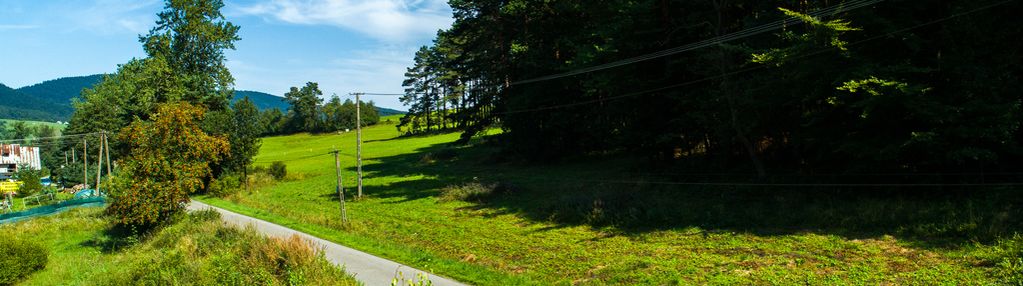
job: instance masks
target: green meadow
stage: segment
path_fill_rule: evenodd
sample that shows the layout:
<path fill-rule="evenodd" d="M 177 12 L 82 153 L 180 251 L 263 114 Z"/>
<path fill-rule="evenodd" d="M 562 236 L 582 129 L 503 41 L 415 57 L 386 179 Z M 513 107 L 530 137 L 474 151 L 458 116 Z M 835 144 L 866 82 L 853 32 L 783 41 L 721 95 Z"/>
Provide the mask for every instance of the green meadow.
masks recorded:
<path fill-rule="evenodd" d="M 36 121 L 17 120 L 9 119 L 0 119 L 2 121 L 6 124 L 8 128 L 14 123 L 20 121 L 25 122 L 29 126 L 34 128 L 40 126 L 49 126 L 59 131 L 63 130 L 67 126 L 63 124 L 58 124 L 54 122 Z"/>
<path fill-rule="evenodd" d="M 587 285 L 594 284 L 988 284 L 1014 281 L 1020 277 L 1022 241 L 1011 236 L 1019 229 L 1018 197 L 1009 189 L 974 190 L 970 195 L 923 195 L 921 191 L 878 190 L 865 192 L 831 189 L 787 189 L 689 186 L 663 183 L 670 174 L 643 174 L 643 163 L 609 156 L 536 165 L 509 160 L 487 142 L 499 133 L 475 139 L 471 145 L 452 145 L 459 133 L 401 138 L 390 120 L 363 130 L 364 196 L 355 200 L 355 133 L 266 137 L 255 160 L 258 167 L 277 161 L 287 163 L 288 178 L 275 184 L 251 188 L 223 198 L 201 197 L 204 202 L 276 223 L 381 256 L 473 284 L 488 285 L 531 284 Z M 341 224 L 332 148 L 340 148 L 343 183 L 346 192 L 348 224 Z"/>
<path fill-rule="evenodd" d="M 128 232 L 111 227 L 101 208 L 82 208 L 55 215 L 0 226 L 0 239 L 6 241 L 13 236 L 38 243 L 50 251 L 44 268 L 18 281 L 17 285 L 252 285 L 256 284 L 277 285 L 359 285 L 354 279 L 320 256 L 305 242 L 294 239 L 287 240 L 266 238 L 250 229 L 240 229 L 223 226 L 216 212 L 200 212 L 183 216 L 172 223 L 144 236 L 124 235 Z"/>

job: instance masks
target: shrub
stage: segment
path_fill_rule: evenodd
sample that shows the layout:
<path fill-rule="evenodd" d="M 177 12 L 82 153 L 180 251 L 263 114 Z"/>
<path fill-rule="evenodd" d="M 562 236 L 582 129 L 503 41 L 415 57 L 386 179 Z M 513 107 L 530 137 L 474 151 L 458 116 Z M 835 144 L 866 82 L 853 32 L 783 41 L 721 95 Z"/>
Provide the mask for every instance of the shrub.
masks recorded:
<path fill-rule="evenodd" d="M 995 253 L 993 260 L 997 263 L 998 269 L 996 273 L 1003 281 L 1007 285 L 1023 285 L 1023 237 L 1017 234 L 1011 239 L 1001 241 L 994 251 Z"/>
<path fill-rule="evenodd" d="M 39 243 L 14 237 L 8 235 L 0 236 L 0 285 L 10 285 L 36 271 L 43 269 L 46 265 L 48 261 L 48 249 Z"/>
<path fill-rule="evenodd" d="M 219 197 L 224 197 L 236 194 L 242 189 L 241 176 L 234 174 L 225 174 L 211 182 L 208 190 L 208 194 Z"/>
<path fill-rule="evenodd" d="M 30 196 L 40 192 L 43 188 L 41 182 L 41 178 L 45 175 L 43 170 L 36 170 L 29 168 L 26 166 L 20 166 L 15 176 L 18 180 L 23 182 L 19 189 L 19 196 Z"/>
<path fill-rule="evenodd" d="M 282 162 L 278 161 L 275 161 L 270 165 L 269 170 L 269 174 L 275 178 L 277 180 L 283 180 L 287 175 L 286 165 Z"/>
<path fill-rule="evenodd" d="M 479 202 L 492 195 L 497 187 L 497 184 L 484 184 L 477 182 L 473 182 L 455 186 L 449 186 L 444 188 L 439 199 L 444 202 L 457 200 L 475 202 Z"/>

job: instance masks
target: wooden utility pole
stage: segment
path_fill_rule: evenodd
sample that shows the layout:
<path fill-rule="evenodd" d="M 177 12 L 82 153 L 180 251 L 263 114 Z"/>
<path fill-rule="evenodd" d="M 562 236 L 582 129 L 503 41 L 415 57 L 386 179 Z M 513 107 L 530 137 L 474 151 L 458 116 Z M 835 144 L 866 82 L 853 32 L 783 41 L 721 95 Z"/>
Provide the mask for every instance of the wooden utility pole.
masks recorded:
<path fill-rule="evenodd" d="M 360 96 L 364 93 L 358 92 L 354 93 L 356 100 L 357 137 L 357 177 L 357 198 L 361 198 L 363 194 L 363 184 L 362 180 L 363 176 L 362 169 L 361 142 L 362 144 L 361 135 L 361 103 Z"/>
<path fill-rule="evenodd" d="M 342 215 L 342 222 L 346 224 L 347 223 L 347 219 L 345 203 L 344 193 L 341 174 L 339 154 L 339 150 L 335 148 L 333 152 L 335 160 L 336 170 L 336 181 L 337 179 L 336 189 L 339 199 L 341 215 Z"/>
<path fill-rule="evenodd" d="M 87 139 L 83 139 L 83 155 L 84 159 L 83 164 L 83 184 L 87 189 L 88 185 L 87 186 L 88 179 L 88 168 L 87 153 L 88 155 L 87 148 Z"/>
<path fill-rule="evenodd" d="M 113 173 L 112 172 L 112 162 L 110 161 L 109 146 L 108 142 L 107 133 L 105 130 L 103 133 L 103 144 L 105 151 L 105 157 L 107 164 L 107 172 L 108 176 Z"/>
<path fill-rule="evenodd" d="M 104 143 L 103 145 L 105 134 L 101 135 L 100 145 L 98 149 L 97 161 L 98 161 L 97 171 L 96 178 L 96 185 L 92 194 L 92 196 L 99 196 L 100 188 L 100 182 L 103 166 L 103 153 L 104 147 L 103 149 Z"/>

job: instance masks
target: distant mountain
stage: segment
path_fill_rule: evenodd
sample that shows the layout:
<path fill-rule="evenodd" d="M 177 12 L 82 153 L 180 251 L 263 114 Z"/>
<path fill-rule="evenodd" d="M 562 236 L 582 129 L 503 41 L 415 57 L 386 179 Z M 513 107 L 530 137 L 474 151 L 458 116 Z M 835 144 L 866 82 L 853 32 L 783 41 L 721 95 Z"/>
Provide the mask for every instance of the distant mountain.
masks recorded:
<path fill-rule="evenodd" d="M 408 112 L 393 109 L 378 107 L 376 107 L 380 116 L 401 115 L 405 114 Z"/>
<path fill-rule="evenodd" d="M 237 90 L 231 102 L 236 102 L 247 95 L 260 110 L 264 110 L 273 108 L 277 108 L 283 112 L 287 112 L 290 105 L 285 101 L 283 97 L 261 92 L 253 91 Z M 377 107 L 377 110 L 380 116 L 397 115 L 404 114 L 407 112 L 387 108 Z"/>
<path fill-rule="evenodd" d="M 289 104 L 281 97 L 266 93 L 254 91 L 236 90 L 231 102 L 236 102 L 247 96 L 250 98 L 260 111 L 274 108 L 281 110 L 283 112 L 287 112 Z"/>
<path fill-rule="evenodd" d="M 37 84 L 17 89 L 20 92 L 31 95 L 41 99 L 56 103 L 70 103 L 72 99 L 80 96 L 82 90 L 86 88 L 90 88 L 101 81 L 105 75 L 99 74 L 94 75 L 73 77 L 68 77 L 45 81 Z"/>
<path fill-rule="evenodd" d="M 97 74 L 93 75 L 60 78 L 16 89 L 16 90 L 0 83 L 0 118 L 28 120 L 51 121 L 68 121 L 73 111 L 72 100 L 79 97 L 83 89 L 90 88 L 101 81 L 105 75 Z M 287 113 L 289 106 L 283 97 L 256 91 L 236 90 L 231 102 L 236 102 L 247 95 L 261 111 L 275 108 Z M 377 107 L 380 116 L 403 114 L 406 112 L 392 109 Z"/>
<path fill-rule="evenodd" d="M 31 95 L 25 94 L 0 83 L 0 118 L 46 121 L 57 121 L 70 116 L 70 105 L 65 108 L 56 105 L 55 103 L 40 99 Z"/>

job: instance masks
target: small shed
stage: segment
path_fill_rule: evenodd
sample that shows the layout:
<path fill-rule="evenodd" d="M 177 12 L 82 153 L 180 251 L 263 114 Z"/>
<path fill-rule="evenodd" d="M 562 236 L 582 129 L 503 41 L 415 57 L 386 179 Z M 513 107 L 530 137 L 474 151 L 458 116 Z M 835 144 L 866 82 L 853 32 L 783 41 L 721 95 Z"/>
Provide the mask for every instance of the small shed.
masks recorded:
<path fill-rule="evenodd" d="M 17 172 L 19 168 L 25 167 L 37 170 L 41 169 L 40 151 L 38 147 L 21 146 L 18 144 L 4 144 L 0 143 L 0 180 L 11 178 L 13 174 Z"/>

